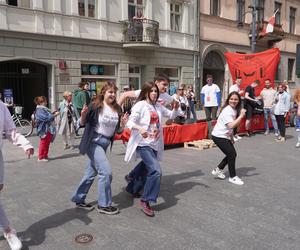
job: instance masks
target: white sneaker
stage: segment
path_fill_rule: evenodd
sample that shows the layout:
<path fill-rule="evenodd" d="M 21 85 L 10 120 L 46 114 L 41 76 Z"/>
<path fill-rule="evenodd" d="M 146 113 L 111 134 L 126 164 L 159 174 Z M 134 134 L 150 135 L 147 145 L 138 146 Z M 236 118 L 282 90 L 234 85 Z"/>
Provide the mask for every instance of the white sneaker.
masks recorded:
<path fill-rule="evenodd" d="M 17 236 L 17 234 L 15 230 L 14 229 L 10 229 L 12 230 L 8 233 L 6 234 L 4 231 L 4 237 L 7 241 L 9 245 L 12 250 L 20 250 L 22 248 L 22 244 L 20 240 Z"/>
<path fill-rule="evenodd" d="M 296 130 L 298 133 L 300 130 L 298 127 Z"/>
<path fill-rule="evenodd" d="M 243 139 L 242 138 L 241 136 L 237 135 L 234 136 L 239 140 Z"/>
<path fill-rule="evenodd" d="M 269 130 L 266 130 L 264 134 L 265 135 L 269 135 Z"/>
<path fill-rule="evenodd" d="M 233 138 L 234 142 L 238 142 L 240 140 L 235 136 L 233 136 Z"/>
<path fill-rule="evenodd" d="M 220 169 L 218 167 L 214 169 L 213 169 L 211 173 L 213 174 L 211 175 L 213 175 L 217 178 L 224 180 L 226 177 L 224 174 L 224 171 Z"/>
<path fill-rule="evenodd" d="M 236 176 L 232 178 L 229 178 L 229 182 L 230 182 L 237 185 L 242 185 L 245 183 L 237 176 Z"/>
<path fill-rule="evenodd" d="M 294 147 L 299 148 L 300 146 L 300 142 L 297 142 L 296 146 Z"/>
<path fill-rule="evenodd" d="M 38 162 L 48 162 L 49 160 L 45 158 L 41 159 L 38 159 Z"/>
<path fill-rule="evenodd" d="M 275 133 L 275 137 L 279 137 L 279 133 Z"/>

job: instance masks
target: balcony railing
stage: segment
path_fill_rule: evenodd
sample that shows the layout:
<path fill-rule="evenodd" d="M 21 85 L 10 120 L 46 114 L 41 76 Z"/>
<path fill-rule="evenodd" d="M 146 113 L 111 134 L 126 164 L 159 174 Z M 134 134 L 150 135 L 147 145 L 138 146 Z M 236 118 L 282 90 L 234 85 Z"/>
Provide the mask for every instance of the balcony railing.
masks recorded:
<path fill-rule="evenodd" d="M 122 27 L 123 39 L 124 47 L 130 47 L 159 46 L 159 22 L 153 20 L 145 19 L 134 19 L 130 20 L 122 21 Z"/>

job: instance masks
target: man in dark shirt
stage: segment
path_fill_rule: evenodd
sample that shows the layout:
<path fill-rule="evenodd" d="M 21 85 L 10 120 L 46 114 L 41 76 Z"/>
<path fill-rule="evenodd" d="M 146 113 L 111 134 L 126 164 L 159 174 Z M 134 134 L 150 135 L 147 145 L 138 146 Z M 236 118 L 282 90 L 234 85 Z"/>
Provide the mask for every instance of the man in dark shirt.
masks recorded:
<path fill-rule="evenodd" d="M 255 88 L 260 85 L 260 81 L 259 80 L 255 80 L 255 81 L 246 87 L 245 92 L 245 107 L 247 111 L 246 114 L 246 120 L 245 127 L 247 135 L 248 136 L 250 136 L 251 120 L 253 114 L 253 110 L 254 110 L 256 104 L 259 100 L 255 95 Z"/>

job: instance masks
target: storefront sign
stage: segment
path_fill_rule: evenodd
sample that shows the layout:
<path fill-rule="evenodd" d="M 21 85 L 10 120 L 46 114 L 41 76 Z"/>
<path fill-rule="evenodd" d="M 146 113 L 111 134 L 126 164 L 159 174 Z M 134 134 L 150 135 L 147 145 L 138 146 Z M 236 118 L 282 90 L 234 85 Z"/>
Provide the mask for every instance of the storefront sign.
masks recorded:
<path fill-rule="evenodd" d="M 4 99 L 4 103 L 8 104 L 12 104 L 14 103 L 13 100 L 13 90 L 11 89 L 4 89 L 3 92 Z"/>
<path fill-rule="evenodd" d="M 29 68 L 22 68 L 21 70 L 22 74 L 29 74 L 30 72 Z"/>

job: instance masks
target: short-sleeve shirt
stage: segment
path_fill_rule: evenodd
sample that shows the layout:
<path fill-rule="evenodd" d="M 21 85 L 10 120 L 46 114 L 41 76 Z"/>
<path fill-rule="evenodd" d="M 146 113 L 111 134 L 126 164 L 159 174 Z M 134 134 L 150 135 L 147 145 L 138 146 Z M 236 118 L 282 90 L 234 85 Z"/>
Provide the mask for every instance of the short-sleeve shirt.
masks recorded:
<path fill-rule="evenodd" d="M 265 88 L 261 91 L 260 96 L 262 96 L 264 103 L 264 108 L 272 108 L 276 95 L 276 91 L 272 88 L 266 89 L 268 88 Z"/>
<path fill-rule="evenodd" d="M 219 116 L 216 124 L 212 132 L 212 135 L 216 137 L 228 139 L 231 139 L 233 135 L 233 129 L 229 128 L 228 128 L 227 124 L 235 120 L 238 112 L 229 105 L 227 105 L 221 112 Z"/>
<path fill-rule="evenodd" d="M 171 104 L 174 100 L 174 98 L 167 93 L 160 93 L 159 97 L 157 101 L 159 103 L 164 106 L 167 106 Z M 135 90 L 135 94 L 136 98 L 140 95 L 141 91 L 142 90 Z"/>
<path fill-rule="evenodd" d="M 201 90 L 201 94 L 204 94 L 204 106 L 207 107 L 213 107 L 218 106 L 218 104 L 217 93 L 220 92 L 218 85 L 214 84 L 210 85 L 206 84 Z"/>

